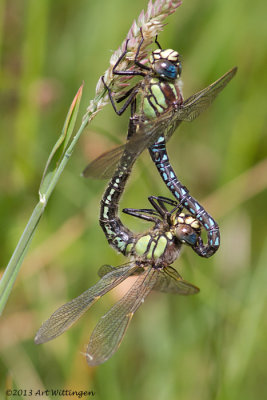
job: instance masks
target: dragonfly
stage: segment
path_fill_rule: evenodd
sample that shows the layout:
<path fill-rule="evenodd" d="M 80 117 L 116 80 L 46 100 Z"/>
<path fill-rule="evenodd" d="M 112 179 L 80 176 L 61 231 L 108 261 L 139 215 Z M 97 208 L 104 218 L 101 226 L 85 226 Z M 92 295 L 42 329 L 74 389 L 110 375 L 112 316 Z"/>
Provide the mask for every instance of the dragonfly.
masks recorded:
<path fill-rule="evenodd" d="M 206 88 L 184 100 L 182 95 L 180 79 L 182 68 L 178 52 L 171 49 L 162 49 L 156 38 L 155 43 L 159 46 L 150 56 L 148 65 L 141 63 L 138 58 L 144 39 L 141 29 L 141 40 L 134 58 L 135 69 L 123 71 L 116 69 L 127 53 L 128 40 L 124 51 L 117 61 L 113 68 L 113 75 L 134 76 L 141 76 L 143 79 L 116 101 L 120 102 L 126 100 L 121 108 L 117 110 L 111 89 L 103 82 L 108 92 L 111 103 L 116 113 L 120 116 L 131 105 L 131 115 L 128 130 L 128 135 L 126 144 L 105 153 L 89 164 L 83 174 L 87 177 L 100 178 L 104 179 L 112 177 L 120 159 L 124 154 L 124 159 L 128 159 L 127 169 L 131 171 L 134 162 L 143 151 L 148 148 L 152 159 L 166 185 L 175 197 L 199 221 L 207 232 L 207 244 L 197 248 L 198 254 L 203 257 L 210 257 L 216 252 L 220 244 L 220 234 L 218 224 L 199 203 L 189 194 L 189 190 L 179 181 L 169 161 L 166 143 L 182 121 L 192 121 L 200 115 L 213 101 L 231 80 L 237 72 L 237 66 L 231 69 L 216 81 Z"/>
<path fill-rule="evenodd" d="M 118 209 L 120 200 L 131 172 L 129 165 L 133 165 L 135 159 L 135 155 L 131 155 L 128 151 L 123 153 L 115 172 L 106 189 L 101 199 L 100 214 L 99 222 L 110 245 L 116 250 L 126 256 L 132 256 L 137 257 L 136 248 L 134 245 L 136 238 L 135 234 L 124 225 L 119 217 Z M 193 250 L 198 254 L 204 245 L 200 234 L 191 236 L 187 231 L 184 240 L 179 232 L 180 241 L 190 245 Z M 182 202 L 172 201 L 164 197 L 160 196 L 155 198 L 167 203 L 179 208 L 181 212 L 183 208 Z M 156 205 L 152 195 L 149 200 L 154 208 L 164 217 L 168 216 L 167 211 L 162 212 Z M 144 214 L 141 214 L 143 219 L 156 223 L 157 221 L 153 220 L 152 210 L 149 211 L 150 216 L 145 218 Z M 194 228 L 200 228 L 200 224 L 197 219 L 194 219 Z M 147 241 L 146 244 L 151 241 L 150 235 L 145 235 Z M 169 241 L 161 238 L 160 242 L 165 244 Z M 130 209 L 124 209 L 122 212 L 131 213 Z M 168 231 L 170 221 L 167 222 L 166 228 Z M 83 173 L 85 176 L 87 173 L 87 166 Z M 139 244 L 145 240 L 142 235 L 141 241 Z M 170 264 L 174 261 L 168 258 Z M 132 254 L 132 248 L 135 253 Z M 132 215 L 137 216 L 134 212 Z M 90 164 L 88 168 L 92 168 Z M 159 263 L 163 263 L 161 259 Z M 163 207 L 162 203 L 160 207 Z"/>
<path fill-rule="evenodd" d="M 153 223 L 152 227 L 147 232 L 139 234 L 131 233 L 128 241 L 126 254 L 131 257 L 131 261 L 116 268 L 109 265 L 102 266 L 98 273 L 101 280 L 77 297 L 58 308 L 40 328 L 37 333 L 35 339 L 35 344 L 41 344 L 56 338 L 68 329 L 98 300 L 105 294 L 131 276 L 135 276 L 136 280 L 126 294 L 100 319 L 92 333 L 86 351 L 86 359 L 89 366 L 96 366 L 108 360 L 118 349 L 134 314 L 152 290 L 181 295 L 192 295 L 199 292 L 199 288 L 183 279 L 179 273 L 170 265 L 178 258 L 183 242 L 191 246 L 196 245 L 201 234 L 201 226 L 198 220 L 190 214 L 183 213 L 180 204 L 173 200 L 163 197 L 150 196 L 149 200 L 154 209 L 123 209 L 125 213 Z"/>

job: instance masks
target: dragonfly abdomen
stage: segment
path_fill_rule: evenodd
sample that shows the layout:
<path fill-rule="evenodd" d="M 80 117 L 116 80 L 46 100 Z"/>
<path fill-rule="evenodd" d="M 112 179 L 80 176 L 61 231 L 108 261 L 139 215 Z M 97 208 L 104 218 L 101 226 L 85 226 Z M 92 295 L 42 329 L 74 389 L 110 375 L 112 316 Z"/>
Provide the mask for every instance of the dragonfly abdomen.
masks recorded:
<path fill-rule="evenodd" d="M 206 211 L 189 193 L 188 189 L 181 184 L 169 162 L 164 136 L 161 136 L 154 145 L 150 147 L 149 152 L 162 178 L 171 192 L 172 192 L 175 197 L 204 227 L 207 232 L 208 240 L 208 244 L 199 246 L 194 249 L 201 257 L 209 257 L 216 252 L 220 245 L 220 234 L 218 225 L 216 222 Z"/>
<path fill-rule="evenodd" d="M 131 157 L 126 151 L 116 171 L 105 192 L 101 201 L 100 213 L 100 217 L 99 221 L 101 226 L 110 245 L 118 251 L 124 254 L 127 245 L 131 240 L 132 236 L 132 232 L 123 224 L 118 216 L 118 207 L 119 201 L 131 171 Z"/>

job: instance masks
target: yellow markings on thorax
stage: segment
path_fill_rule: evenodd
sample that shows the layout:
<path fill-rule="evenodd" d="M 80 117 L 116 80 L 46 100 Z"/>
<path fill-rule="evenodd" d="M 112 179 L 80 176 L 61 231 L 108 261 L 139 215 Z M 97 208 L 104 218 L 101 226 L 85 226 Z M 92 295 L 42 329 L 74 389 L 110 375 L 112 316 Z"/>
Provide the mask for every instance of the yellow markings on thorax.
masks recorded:
<path fill-rule="evenodd" d="M 131 244 L 128 244 L 125 251 L 126 255 L 130 253 L 133 247 L 133 243 L 129 243 Z"/>
<path fill-rule="evenodd" d="M 150 102 L 154 108 L 156 108 L 159 113 L 161 113 L 163 111 L 162 107 L 157 104 L 155 98 L 151 96 L 150 97 Z"/>
<path fill-rule="evenodd" d="M 169 240 L 167 239 L 172 240 L 173 236 L 170 232 L 166 232 L 166 236 L 164 235 L 157 235 L 153 237 L 150 236 L 152 235 L 145 235 L 138 239 L 135 245 L 135 253 L 140 256 L 144 256 L 146 252 L 147 253 L 145 257 L 147 258 L 145 259 L 157 259 L 161 257 L 164 253 L 166 249 L 168 241 Z M 133 244 L 131 244 L 126 247 L 126 254 L 130 252 L 133 248 Z"/>
<path fill-rule="evenodd" d="M 154 250 L 154 258 L 158 258 L 161 257 L 165 250 L 167 245 L 167 238 L 164 236 L 160 236 L 159 240 L 157 242 L 156 246 Z"/>
<path fill-rule="evenodd" d="M 167 108 L 167 106 L 164 94 L 161 89 L 159 85 L 157 84 L 152 84 L 151 87 L 151 91 L 153 95 L 154 96 L 157 103 L 164 108 Z"/>
<path fill-rule="evenodd" d="M 153 240 L 150 245 L 149 251 L 148 251 L 147 255 L 147 259 L 151 259 L 153 255 L 153 251 L 156 244 L 155 240 L 154 242 Z"/>
<path fill-rule="evenodd" d="M 143 108 L 144 112 L 144 114 L 148 117 L 146 118 L 152 119 L 156 118 L 156 113 L 152 106 L 150 104 L 147 98 L 144 98 Z"/>
<path fill-rule="evenodd" d="M 147 251 L 149 241 L 151 240 L 151 236 L 149 235 L 147 235 L 142 237 L 136 242 L 135 249 L 136 253 L 141 256 L 142 255 Z"/>
<path fill-rule="evenodd" d="M 173 236 L 171 232 L 167 232 L 165 233 L 168 239 L 171 240 L 173 239 Z"/>

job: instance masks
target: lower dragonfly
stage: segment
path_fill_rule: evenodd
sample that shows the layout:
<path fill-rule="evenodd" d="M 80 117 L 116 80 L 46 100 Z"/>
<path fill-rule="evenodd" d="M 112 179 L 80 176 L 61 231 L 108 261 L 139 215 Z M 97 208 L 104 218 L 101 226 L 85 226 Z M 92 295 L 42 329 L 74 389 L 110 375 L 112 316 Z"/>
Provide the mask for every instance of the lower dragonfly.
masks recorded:
<path fill-rule="evenodd" d="M 150 196 L 149 201 L 155 209 L 123 209 L 126 213 L 153 223 L 153 227 L 143 234 L 134 234 L 124 227 L 119 219 L 115 217 L 112 226 L 115 230 L 114 237 L 119 238 L 120 243 L 125 242 L 123 253 L 131 257 L 131 262 L 115 268 L 110 266 L 102 266 L 99 271 L 100 281 L 76 298 L 63 305 L 53 313 L 49 319 L 43 324 L 37 333 L 35 339 L 36 344 L 44 343 L 57 337 L 67 330 L 74 323 L 101 297 L 129 277 L 135 275 L 137 279 L 129 290 L 100 320 L 93 331 L 86 352 L 87 363 L 91 366 L 96 366 L 108 360 L 117 350 L 126 332 L 128 326 L 134 314 L 152 290 L 183 295 L 189 295 L 198 293 L 199 289 L 192 284 L 184 280 L 176 270 L 170 266 L 178 257 L 183 243 L 188 244 L 192 247 L 196 247 L 200 241 L 201 229 L 199 222 L 191 215 L 182 213 L 181 206 L 175 201 L 162 197 Z M 172 208 L 169 212 L 167 206 Z M 111 230 L 110 225 L 106 230 Z"/>
<path fill-rule="evenodd" d="M 117 100 L 119 102 L 126 99 L 125 103 L 121 109 L 117 110 L 111 89 L 103 82 L 108 92 L 111 103 L 116 113 L 120 116 L 131 104 L 131 116 L 128 131 L 128 140 L 126 144 L 102 155 L 86 168 L 86 176 L 101 178 L 109 178 L 113 175 L 115 167 L 124 153 L 129 159 L 128 167 L 130 170 L 137 157 L 148 147 L 150 154 L 162 178 L 169 189 L 178 201 L 182 203 L 187 210 L 197 218 L 207 232 L 208 243 L 198 248 L 198 254 L 203 257 L 209 257 L 216 252 L 220 244 L 220 236 L 218 224 L 196 200 L 190 195 L 188 190 L 178 179 L 170 164 L 166 148 L 166 142 L 182 121 L 191 121 L 198 117 L 213 101 L 234 76 L 237 70 L 236 66 L 208 87 L 193 95 L 184 101 L 182 96 L 180 78 L 182 68 L 178 52 L 171 49 L 162 50 L 156 38 L 155 42 L 160 48 L 152 52 L 148 65 L 142 64 L 138 58 L 144 40 L 141 28 L 141 40 L 134 58 L 135 69 L 123 71 L 116 69 L 127 53 L 128 40 L 124 52 L 113 67 L 113 74 L 125 76 L 143 76 L 142 80 Z"/>

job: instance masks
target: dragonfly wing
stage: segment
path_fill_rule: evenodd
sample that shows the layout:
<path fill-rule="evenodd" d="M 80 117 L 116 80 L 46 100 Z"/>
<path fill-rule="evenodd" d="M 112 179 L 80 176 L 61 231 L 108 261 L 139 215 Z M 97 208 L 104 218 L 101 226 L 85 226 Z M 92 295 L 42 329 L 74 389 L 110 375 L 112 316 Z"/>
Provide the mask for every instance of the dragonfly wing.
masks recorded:
<path fill-rule="evenodd" d="M 130 122 L 131 136 L 127 143 L 101 155 L 87 166 L 82 174 L 86 177 L 105 179 L 112 177 L 125 149 L 131 156 L 131 161 L 128 165 L 131 167 L 139 155 L 147 148 L 153 145 L 161 135 L 165 135 L 166 142 L 178 127 L 182 121 L 191 121 L 198 117 L 213 101 L 217 96 L 236 74 L 237 69 L 236 66 L 216 81 L 206 88 L 188 98 L 178 109 L 173 108 L 167 111 L 156 119 L 151 121 L 131 120 Z"/>
<path fill-rule="evenodd" d="M 188 282 L 184 280 L 176 270 L 169 266 L 164 268 L 160 272 L 157 277 L 157 281 L 153 289 L 163 292 L 175 294 L 186 295 L 190 295 L 195 294 L 199 292 L 199 288 Z"/>
<path fill-rule="evenodd" d="M 149 136 L 150 131 L 146 132 L 144 129 L 140 129 L 138 133 L 133 137 L 125 144 L 117 147 L 109 151 L 104 153 L 91 162 L 85 169 L 83 172 L 83 176 L 92 178 L 101 179 L 107 179 L 112 178 L 114 174 L 117 167 L 125 151 L 129 157 L 128 167 L 130 169 L 139 155 L 154 142 L 154 139 Z M 158 125 L 158 131 L 161 132 L 161 127 Z M 150 126 L 155 125 L 151 123 Z M 155 134 L 153 131 L 153 137 Z M 150 127 L 148 125 L 147 129 Z"/>
<path fill-rule="evenodd" d="M 91 336 L 88 346 L 86 355 L 87 361 L 90 366 L 96 366 L 108 360 L 117 350 L 126 332 L 128 326 L 135 312 L 144 301 L 145 297 L 149 294 L 155 284 L 157 271 L 151 268 L 145 273 L 141 274 L 128 292 L 104 315 L 96 326 Z"/>
<path fill-rule="evenodd" d="M 76 298 L 65 304 L 55 311 L 47 321 L 45 321 L 35 336 L 35 343 L 38 344 L 46 342 L 55 338 L 60 335 L 70 327 L 73 323 L 77 321 L 86 310 L 93 305 L 93 303 L 106 293 L 116 286 L 128 277 L 137 267 L 133 264 L 128 264 L 115 268 L 111 271 L 103 276 L 95 285 L 87 290 Z"/>
<path fill-rule="evenodd" d="M 100 267 L 98 271 L 98 276 L 101 278 L 111 271 L 115 270 L 117 268 L 110 265 L 106 264 Z M 137 268 L 132 272 L 130 276 L 136 276 L 142 274 L 144 272 L 144 268 L 142 267 L 135 267 Z M 131 264 L 133 263 L 128 263 Z"/>
<path fill-rule="evenodd" d="M 104 153 L 91 162 L 84 170 L 82 174 L 86 177 L 101 179 L 108 179 L 112 177 L 116 169 L 118 163 L 125 149 L 125 145 L 121 145 L 109 151 Z"/>
<path fill-rule="evenodd" d="M 237 72 L 237 67 L 230 70 L 217 80 L 206 88 L 195 94 L 191 96 L 186 100 L 184 102 L 178 110 L 174 118 L 175 119 L 185 121 L 191 121 L 198 117 L 202 112 L 208 108 L 210 104 L 214 101 L 217 96 L 231 80 Z"/>
<path fill-rule="evenodd" d="M 97 273 L 100 278 L 104 277 L 106 274 L 110 273 L 110 272 L 115 270 L 115 267 L 111 266 L 112 265 L 104 264 L 106 265 L 102 265 L 99 269 Z"/>
<path fill-rule="evenodd" d="M 139 147 L 139 154 L 146 148 L 147 148 L 154 144 L 161 135 L 164 135 L 167 141 L 178 127 L 182 121 L 192 121 L 208 108 L 210 104 L 214 101 L 217 96 L 231 80 L 237 72 L 237 66 L 227 72 L 223 76 L 206 88 L 188 98 L 176 110 L 174 107 L 165 112 L 155 120 L 142 122 L 131 120 L 131 138 L 128 142 L 128 147 L 130 148 L 132 143 L 134 149 L 135 146 L 134 141 L 136 136 L 143 136 L 143 142 Z"/>

